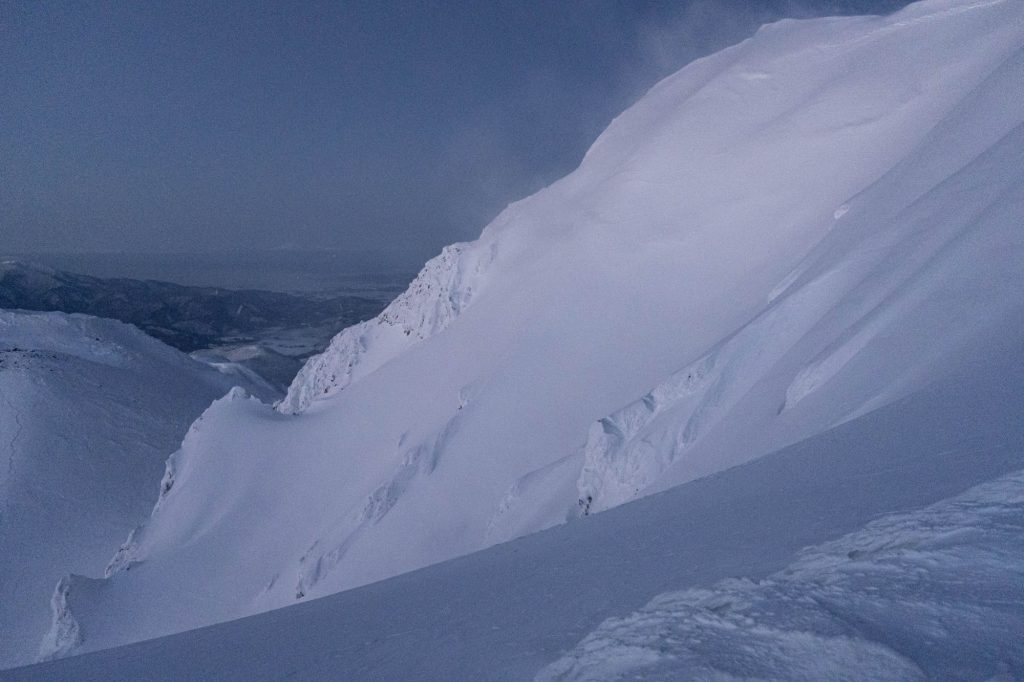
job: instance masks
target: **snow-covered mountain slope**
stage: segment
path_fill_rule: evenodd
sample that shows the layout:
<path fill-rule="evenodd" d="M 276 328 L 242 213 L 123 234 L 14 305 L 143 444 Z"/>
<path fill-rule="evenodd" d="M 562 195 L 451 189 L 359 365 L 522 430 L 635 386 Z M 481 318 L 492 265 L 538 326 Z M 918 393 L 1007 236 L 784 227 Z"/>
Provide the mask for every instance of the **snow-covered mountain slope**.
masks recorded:
<path fill-rule="evenodd" d="M 807 550 L 793 564 L 763 580 L 727 579 L 707 589 L 692 589 L 659 595 L 640 611 L 606 621 L 566 656 L 540 673 L 537 680 L 703 679 L 744 678 L 816 681 L 853 674 L 863 679 L 898 681 L 940 679 L 1017 679 L 1024 670 L 1024 653 L 1019 644 L 1024 627 L 1024 533 L 1024 469 L 979 486 L 929 508 L 882 517 L 856 533 Z M 970 587 L 961 584 L 970 575 Z"/>
<path fill-rule="evenodd" d="M 170 476 L 152 517 L 119 554 L 113 575 L 99 582 L 69 580 L 58 607 L 58 626 L 78 628 L 83 651 L 184 630 L 336 592 L 447 559 L 742 463 L 832 428 L 940 380 L 998 328 L 1018 334 L 1024 287 L 1024 89 L 1024 6 L 1020 2 L 927 0 L 888 17 L 787 21 L 763 28 L 753 39 L 689 66 L 658 85 L 600 136 L 576 172 L 500 214 L 476 242 L 449 247 L 379 318 L 343 332 L 323 356 L 310 361 L 277 411 L 239 397 L 219 401 L 197 423 L 169 464 Z"/>
<path fill-rule="evenodd" d="M 50 600 L 59 579 L 68 572 L 99 575 L 128 532 L 149 515 L 167 455 L 177 448 L 191 421 L 213 400 L 225 394 L 236 381 L 122 323 L 79 315 L 0 310 L 0 667 L 33 661 L 51 622 Z"/>
<path fill-rule="evenodd" d="M 1024 676 L 1024 652 L 1020 647 L 1024 513 L 1020 473 L 1024 466 L 1024 365 L 1019 361 L 1020 335 L 1007 328 L 997 344 L 984 344 L 945 377 L 914 394 L 777 453 L 605 512 L 448 562 L 310 602 L 182 634 L 2 673 L 3 680 L 349 680 L 525 680 L 542 671 L 546 679 L 613 679 L 617 670 L 626 679 L 729 679 L 756 675 L 770 679 L 1018 679 Z"/>

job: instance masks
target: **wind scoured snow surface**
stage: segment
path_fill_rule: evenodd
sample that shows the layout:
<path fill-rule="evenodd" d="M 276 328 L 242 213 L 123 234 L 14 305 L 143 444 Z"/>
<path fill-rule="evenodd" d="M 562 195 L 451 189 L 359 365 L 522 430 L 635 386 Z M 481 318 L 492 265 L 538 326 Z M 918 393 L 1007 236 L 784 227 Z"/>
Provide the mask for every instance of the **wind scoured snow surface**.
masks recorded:
<path fill-rule="evenodd" d="M 1024 296 L 1022 215 L 1024 207 L 1024 4 L 928 0 L 888 17 L 787 21 L 765 27 L 753 39 L 693 64 L 658 85 L 602 133 L 576 172 L 505 211 L 474 242 L 447 248 L 379 318 L 342 332 L 324 355 L 309 362 L 277 409 L 235 396 L 218 402 L 197 423 L 168 467 L 171 477 L 150 520 L 124 546 L 103 583 L 70 591 L 65 603 L 80 627 L 76 651 L 89 651 L 247 615 L 356 587 L 473 551 L 738 465 L 870 413 L 945 377 L 967 351 L 1002 331 L 1017 335 Z"/>
<path fill-rule="evenodd" d="M 1020 679 L 1024 674 L 1024 562 L 1024 471 L 1018 471 L 925 509 L 886 516 L 838 540 L 804 550 L 796 562 L 763 580 L 728 579 L 707 588 L 661 594 L 637 612 L 605 621 L 564 658 L 550 665 L 535 678 L 539 681 L 654 679 L 736 680 L 741 679 L 812 680 L 851 679 L 894 680 L 975 679 Z"/>
<path fill-rule="evenodd" d="M 33 661 L 51 621 L 51 595 L 58 613 L 62 609 L 53 589 L 67 572 L 98 575 L 129 531 L 148 516 L 167 455 L 176 449 L 190 422 L 214 399 L 227 392 L 235 381 L 123 323 L 85 316 L 0 310 L 0 667 Z M 77 624 L 65 617 L 48 648 L 68 651 L 78 641 Z"/>

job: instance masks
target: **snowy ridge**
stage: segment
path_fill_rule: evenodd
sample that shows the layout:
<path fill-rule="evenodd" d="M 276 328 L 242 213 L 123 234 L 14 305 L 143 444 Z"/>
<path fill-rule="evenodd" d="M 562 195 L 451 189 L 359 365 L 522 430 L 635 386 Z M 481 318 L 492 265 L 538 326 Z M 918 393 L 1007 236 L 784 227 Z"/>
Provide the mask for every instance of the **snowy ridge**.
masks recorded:
<path fill-rule="evenodd" d="M 376 318 L 348 328 L 339 333 L 324 352 L 309 359 L 293 381 L 286 396 L 277 407 L 283 413 L 296 414 L 302 412 L 316 400 L 326 398 L 344 389 L 353 382 L 370 373 L 410 346 L 445 329 L 471 301 L 495 252 L 494 244 L 489 249 L 479 241 L 468 244 L 454 244 L 445 247 L 439 255 L 427 262 L 405 292 L 400 295 Z"/>
<path fill-rule="evenodd" d="M 83 652 L 220 622 L 366 585 L 743 464 L 900 400 L 943 378 L 973 348 L 1022 314 L 1024 245 L 1019 225 L 1024 188 L 1024 5 L 1011 1 L 982 5 L 930 0 L 889 17 L 782 22 L 663 81 L 604 132 L 577 171 L 502 213 L 477 242 L 447 249 L 380 318 L 342 333 L 323 356 L 311 360 L 277 411 L 247 400 L 219 401 L 183 445 L 159 508 L 123 555 L 133 570 L 113 572 L 102 589 L 73 603 Z"/>
<path fill-rule="evenodd" d="M 149 518 L 156 518 L 178 480 L 186 479 L 189 466 L 189 454 L 192 450 L 189 446 L 200 437 L 201 426 L 207 414 L 220 409 L 222 404 L 237 400 L 251 400 L 245 389 L 235 386 L 226 395 L 214 401 L 210 407 L 192 423 L 183 440 L 181 448 L 170 455 L 165 464 L 164 474 L 160 481 L 158 497 Z M 127 571 L 141 562 L 142 548 L 145 539 L 147 523 L 143 522 L 134 528 L 104 569 L 104 578 L 108 578 L 121 571 Z"/>
<path fill-rule="evenodd" d="M 1024 671 L 1024 654 L 1018 637 L 1024 630 L 1024 563 L 1024 471 L 1018 471 L 926 508 L 882 517 L 857 532 L 803 551 L 793 564 L 761 581 L 734 577 L 707 588 L 661 594 L 635 613 L 606 620 L 567 655 L 538 674 L 537 681 L 649 679 L 762 679 L 811 680 L 834 679 L 840 671 L 856 672 L 856 677 L 877 680 L 977 679 L 1017 679 Z"/>
<path fill-rule="evenodd" d="M 0 667 L 31 661 L 40 649 L 40 640 L 47 637 L 42 649 L 56 656 L 67 655 L 84 637 L 73 610 L 82 575 L 98 575 L 131 528 L 147 517 L 167 455 L 178 447 L 190 423 L 214 399 L 224 394 L 237 381 L 121 322 L 82 315 L 0 310 L 0 585 L 4 586 L 0 609 Z"/>
<path fill-rule="evenodd" d="M 0 310 L 0 341 L 7 352 L 18 349 L 61 354 L 78 359 L 114 367 L 124 367 L 136 356 L 131 347 L 138 344 L 148 345 L 166 358 L 177 354 L 174 350 L 157 343 L 133 326 L 113 321 L 81 315 L 66 315 L 58 313 L 31 313 L 23 311 Z"/>

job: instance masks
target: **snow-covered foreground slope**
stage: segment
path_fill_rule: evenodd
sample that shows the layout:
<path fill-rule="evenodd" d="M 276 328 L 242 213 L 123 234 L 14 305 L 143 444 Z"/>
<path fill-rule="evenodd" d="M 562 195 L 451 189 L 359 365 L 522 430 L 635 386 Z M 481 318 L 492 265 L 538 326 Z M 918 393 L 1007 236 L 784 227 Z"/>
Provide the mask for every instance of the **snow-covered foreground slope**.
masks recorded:
<path fill-rule="evenodd" d="M 940 381 L 904 399 L 763 458 L 587 518 L 458 559 L 311 602 L 191 632 L 0 674 L 3 680 L 201 679 L 206 680 L 485 680 L 588 679 L 731 679 L 747 676 L 775 679 L 1020 679 L 1024 674 L 1024 649 L 1020 648 L 1024 554 L 1024 403 L 1024 371 L 1018 339 L 983 346 Z"/>
<path fill-rule="evenodd" d="M 1020 341 L 1024 251 L 1024 4 L 1010 0 L 986 2 L 928 0 L 886 18 L 835 19 L 771 24 L 745 43 L 691 65 L 663 82 L 608 127 L 573 174 L 503 212 L 476 242 L 448 247 L 380 317 L 342 332 L 323 356 L 310 361 L 277 411 L 238 396 L 219 401 L 197 422 L 174 457 L 154 515 L 117 556 L 109 579 L 68 581 L 59 604 L 59 626 L 77 631 L 82 652 L 179 631 L 337 592 L 469 552 L 736 465 L 819 434 L 944 378 L 968 350 L 1003 332 Z"/>
<path fill-rule="evenodd" d="M 50 600 L 59 579 L 68 572 L 98 575 L 131 528 L 148 517 L 168 453 L 175 451 L 190 423 L 213 400 L 227 392 L 235 381 L 122 323 L 85 316 L 0 310 L 0 668 L 34 660 L 51 621 Z"/>
<path fill-rule="evenodd" d="M 1020 640 L 1024 625 L 1024 476 L 1023 469 L 925 509 L 884 516 L 862 530 L 803 552 L 796 562 L 763 580 L 727 579 L 707 588 L 664 593 L 636 612 L 604 622 L 566 656 L 540 673 L 538 680 L 731 679 L 825 680 L 847 675 L 870 680 L 982 679 L 1002 675 L 1004 679 L 1018 679 L 1024 670 L 1024 652 Z"/>

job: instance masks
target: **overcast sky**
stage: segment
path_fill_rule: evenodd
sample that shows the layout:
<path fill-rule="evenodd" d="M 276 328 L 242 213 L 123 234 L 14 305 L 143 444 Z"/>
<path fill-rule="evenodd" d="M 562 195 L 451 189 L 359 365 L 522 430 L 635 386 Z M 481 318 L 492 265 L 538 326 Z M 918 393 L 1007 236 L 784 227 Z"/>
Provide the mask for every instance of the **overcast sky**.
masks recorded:
<path fill-rule="evenodd" d="M 783 16 L 888 11 L 906 3 L 902 0 L 699 0 L 695 2 L 535 1 L 412 2 L 267 2 L 222 0 L 198 2 L 0 2 L 0 251 L 203 251 L 282 248 L 405 251 L 428 257 L 447 242 L 473 238 L 501 208 L 575 168 L 590 143 L 611 119 L 658 80 L 695 58 L 749 36 L 759 24 Z"/>

